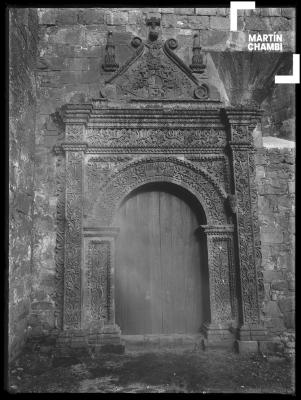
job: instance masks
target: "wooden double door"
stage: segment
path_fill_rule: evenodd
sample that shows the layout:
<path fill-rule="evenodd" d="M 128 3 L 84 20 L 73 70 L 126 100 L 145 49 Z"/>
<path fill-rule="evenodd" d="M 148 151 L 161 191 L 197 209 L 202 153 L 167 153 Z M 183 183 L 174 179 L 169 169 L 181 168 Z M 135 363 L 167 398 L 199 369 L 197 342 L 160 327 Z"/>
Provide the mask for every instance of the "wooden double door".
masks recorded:
<path fill-rule="evenodd" d="M 124 201 L 115 217 L 114 226 L 120 227 L 120 233 L 116 242 L 115 299 L 116 322 L 120 327 L 123 334 L 197 333 L 205 319 L 208 306 L 208 281 L 206 273 L 206 248 L 196 233 L 201 221 L 197 209 L 185 191 L 175 185 L 162 184 L 144 186 L 134 192 Z"/>

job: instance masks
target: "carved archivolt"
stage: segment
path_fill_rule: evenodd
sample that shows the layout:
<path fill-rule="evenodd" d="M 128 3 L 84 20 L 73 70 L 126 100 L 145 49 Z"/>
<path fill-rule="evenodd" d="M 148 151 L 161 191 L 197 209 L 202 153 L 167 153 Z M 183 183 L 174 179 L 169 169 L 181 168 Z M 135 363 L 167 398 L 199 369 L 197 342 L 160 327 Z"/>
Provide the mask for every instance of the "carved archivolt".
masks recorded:
<path fill-rule="evenodd" d="M 203 169 L 192 164 L 192 163 L 178 159 L 174 157 L 153 157 L 149 158 L 144 158 L 130 163 L 120 168 L 108 178 L 108 183 L 103 186 L 100 190 L 99 196 L 91 214 L 92 219 L 97 219 L 100 224 L 106 225 L 110 225 L 114 214 L 120 205 L 122 201 L 131 191 L 140 186 L 147 183 L 161 181 L 173 183 L 183 187 L 193 194 L 200 202 L 210 223 L 221 224 L 227 221 L 224 208 L 224 202 L 227 196 L 223 188 L 221 188 L 217 181 Z"/>

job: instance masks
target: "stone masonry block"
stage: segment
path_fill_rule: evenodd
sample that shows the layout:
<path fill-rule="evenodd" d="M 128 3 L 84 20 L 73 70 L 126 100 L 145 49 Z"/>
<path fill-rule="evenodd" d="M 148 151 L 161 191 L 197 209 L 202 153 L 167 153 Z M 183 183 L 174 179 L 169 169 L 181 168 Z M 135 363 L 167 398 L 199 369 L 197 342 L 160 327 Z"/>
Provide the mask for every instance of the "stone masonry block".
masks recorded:
<path fill-rule="evenodd" d="M 104 18 L 105 14 L 103 10 L 93 9 L 87 8 L 89 9 L 85 9 L 79 13 L 79 23 L 86 25 L 95 24 L 103 24 L 104 22 Z"/>
<path fill-rule="evenodd" d="M 292 311 L 295 310 L 295 306 L 294 297 L 291 297 L 287 298 L 279 300 L 278 304 L 280 309 L 283 314 L 287 314 L 287 313 Z"/>
<path fill-rule="evenodd" d="M 287 329 L 295 329 L 295 312 L 292 311 L 285 314 L 284 315 L 284 323 Z"/>
<path fill-rule="evenodd" d="M 250 353 L 254 353 L 258 352 L 258 342 L 256 341 L 246 341 L 236 340 L 235 343 L 235 348 L 237 352 L 241 354 Z"/>
<path fill-rule="evenodd" d="M 162 15 L 162 19 L 161 22 L 163 27 L 169 27 L 173 28 L 176 27 L 177 23 L 177 19 L 175 15 L 173 14 L 164 14 L 166 15 Z"/>
<path fill-rule="evenodd" d="M 230 28 L 230 18 L 228 17 L 219 17 L 211 16 L 210 19 L 210 29 L 219 30 L 229 30 Z"/>
<path fill-rule="evenodd" d="M 135 10 L 133 11 L 129 11 L 128 16 L 128 20 L 130 25 L 141 24 L 141 26 L 144 22 L 144 18 L 142 12 L 139 10 Z"/>
<path fill-rule="evenodd" d="M 270 17 L 281 16 L 281 8 L 273 8 L 267 7 L 269 8 L 261 8 L 260 13 L 261 16 L 266 17 Z"/>
<path fill-rule="evenodd" d="M 245 18 L 246 25 L 245 26 L 245 30 L 259 30 L 257 31 L 269 30 L 271 29 L 270 22 L 270 18 L 266 18 L 258 16 L 250 16 Z"/>
<path fill-rule="evenodd" d="M 295 23 L 294 19 L 289 19 L 282 17 L 273 17 L 269 18 L 265 17 L 261 19 L 264 19 L 266 24 L 270 23 L 271 29 L 275 31 L 290 31 L 294 30 L 294 23 Z"/>
<path fill-rule="evenodd" d="M 174 12 L 175 14 L 184 15 L 193 15 L 194 13 L 194 8 L 174 8 Z"/>
<path fill-rule="evenodd" d="M 58 10 L 54 8 L 46 8 L 42 9 L 39 9 L 38 14 L 39 20 L 39 24 L 44 25 L 55 25 L 56 23 Z"/>
<path fill-rule="evenodd" d="M 57 13 L 56 23 L 59 25 L 73 25 L 78 23 L 78 11 L 77 9 L 73 9 L 69 8 L 71 9 L 59 9 Z"/>
<path fill-rule="evenodd" d="M 126 12 L 120 12 L 122 11 L 116 12 L 108 11 L 106 14 L 106 21 L 107 25 L 126 25 L 128 22 L 128 13 Z"/>
<path fill-rule="evenodd" d="M 281 11 L 283 17 L 288 18 L 295 18 L 296 16 L 296 9 L 293 7 L 289 7 L 291 8 L 282 8 Z"/>
<path fill-rule="evenodd" d="M 273 271 L 264 271 L 263 273 L 264 277 L 264 281 L 267 282 L 271 282 L 275 280 L 280 280 L 282 277 L 283 276 L 281 271 L 277 271 L 271 270 Z"/>
<path fill-rule="evenodd" d="M 162 14 L 173 14 L 174 12 L 174 8 L 161 8 L 160 11 Z"/>
<path fill-rule="evenodd" d="M 281 313 L 276 301 L 268 301 L 264 306 L 263 310 L 264 314 L 265 314 L 270 317 L 280 317 L 281 315 Z"/>
<path fill-rule="evenodd" d="M 282 230 L 270 229 L 269 228 L 267 229 L 263 228 L 261 231 L 261 239 L 262 243 L 272 243 L 270 244 L 277 243 L 283 243 L 283 232 Z"/>
<path fill-rule="evenodd" d="M 272 282 L 271 285 L 271 289 L 273 290 L 284 291 L 288 289 L 288 282 L 284 280 L 282 280 L 280 281 Z"/>
<path fill-rule="evenodd" d="M 228 8 L 217 8 L 217 15 L 220 16 L 228 16 L 230 13 L 230 9 Z"/>
<path fill-rule="evenodd" d="M 201 15 L 205 15 L 209 16 L 212 15 L 216 15 L 218 11 L 218 9 L 216 8 L 196 8 L 195 11 L 196 9 L 196 14 Z"/>
<path fill-rule="evenodd" d="M 189 16 L 187 17 L 188 27 L 191 29 L 208 29 L 209 27 L 209 17 L 207 16 Z"/>

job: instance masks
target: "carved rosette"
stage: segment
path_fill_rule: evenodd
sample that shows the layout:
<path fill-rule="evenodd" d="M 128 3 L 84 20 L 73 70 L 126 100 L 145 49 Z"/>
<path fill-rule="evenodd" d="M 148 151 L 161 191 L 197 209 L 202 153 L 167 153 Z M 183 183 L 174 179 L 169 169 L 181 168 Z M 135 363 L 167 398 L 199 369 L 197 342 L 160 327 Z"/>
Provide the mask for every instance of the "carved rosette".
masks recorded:
<path fill-rule="evenodd" d="M 64 283 L 64 316 L 63 323 L 64 329 L 75 328 L 80 328 L 81 324 L 81 284 L 82 228 L 82 160 L 83 157 L 82 152 L 66 151 L 66 176 L 65 225 L 65 260 Z"/>
<path fill-rule="evenodd" d="M 218 226 L 213 226 L 205 225 L 201 227 L 203 232 L 207 236 L 208 259 L 209 277 L 210 297 L 211 323 L 216 324 L 223 324 L 235 320 L 237 317 L 238 307 L 236 299 L 237 297 L 235 271 L 233 253 L 233 232 L 234 230 L 232 225 Z"/>

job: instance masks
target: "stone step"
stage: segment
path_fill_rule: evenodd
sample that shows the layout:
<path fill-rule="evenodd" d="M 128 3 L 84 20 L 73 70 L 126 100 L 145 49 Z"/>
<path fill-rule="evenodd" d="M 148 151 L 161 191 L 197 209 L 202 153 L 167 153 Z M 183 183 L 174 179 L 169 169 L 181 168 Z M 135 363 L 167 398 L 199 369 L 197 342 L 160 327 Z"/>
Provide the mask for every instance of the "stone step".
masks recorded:
<path fill-rule="evenodd" d="M 150 334 L 146 335 L 122 335 L 121 339 L 125 346 L 125 350 L 146 350 L 168 348 L 184 348 L 193 349 L 201 346 L 202 341 L 203 337 L 201 334 L 190 335 L 184 334 L 171 334 L 173 335 L 164 334 L 160 335 L 156 334 Z"/>

